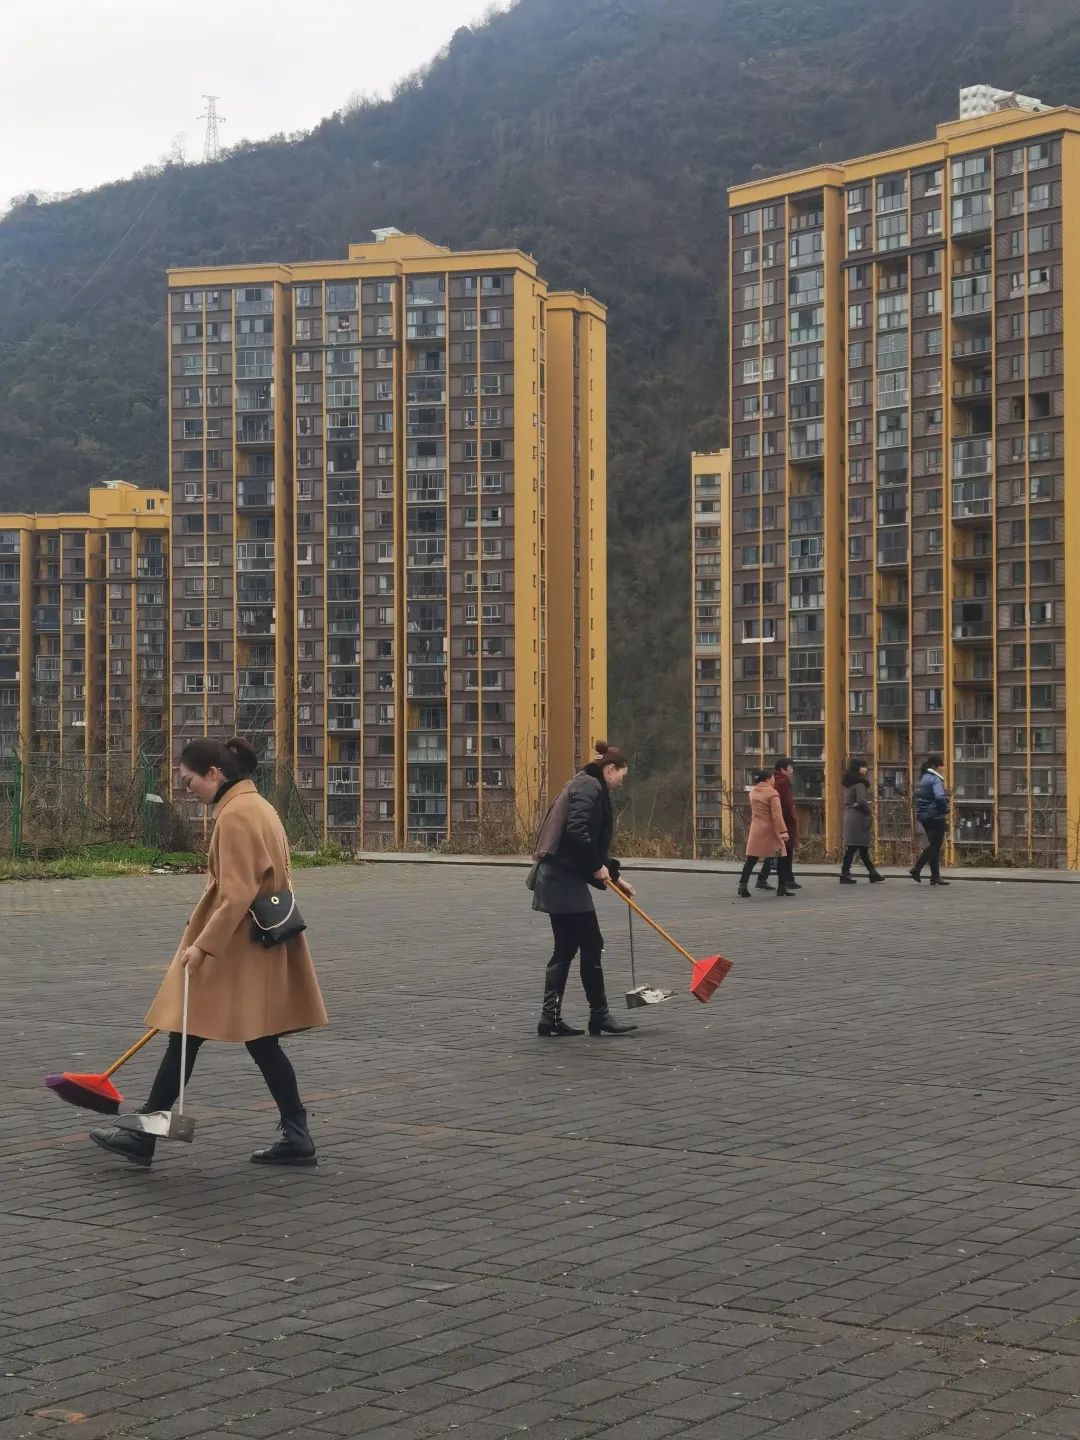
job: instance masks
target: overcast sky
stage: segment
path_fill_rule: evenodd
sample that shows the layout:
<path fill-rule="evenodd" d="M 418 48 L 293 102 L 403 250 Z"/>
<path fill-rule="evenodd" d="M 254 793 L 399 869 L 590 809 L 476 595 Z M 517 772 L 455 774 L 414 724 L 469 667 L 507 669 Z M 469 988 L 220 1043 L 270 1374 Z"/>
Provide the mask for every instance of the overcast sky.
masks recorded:
<path fill-rule="evenodd" d="M 358 93 L 386 93 L 395 81 L 429 60 L 461 25 L 476 21 L 491 7 L 490 0 L 216 0 L 187 5 L 161 0 L 21 0 L 5 5 L 0 46 L 0 212 L 12 196 L 30 190 L 61 192 L 122 178 L 168 154 L 179 139 L 189 159 L 202 159 L 205 129 L 203 94 L 217 94 L 223 144 L 309 128 Z"/>

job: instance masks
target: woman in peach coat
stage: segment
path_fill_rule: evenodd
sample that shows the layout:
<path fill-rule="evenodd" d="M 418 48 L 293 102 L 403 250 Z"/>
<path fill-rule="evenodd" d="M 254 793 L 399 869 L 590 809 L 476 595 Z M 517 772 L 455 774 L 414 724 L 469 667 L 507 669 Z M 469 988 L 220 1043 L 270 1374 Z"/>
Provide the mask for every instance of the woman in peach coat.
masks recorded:
<path fill-rule="evenodd" d="M 259 793 L 250 779 L 258 760 L 248 741 L 199 739 L 187 744 L 180 757 L 180 776 L 189 792 L 213 808 L 214 824 L 209 851 L 207 887 L 191 918 L 146 1019 L 148 1025 L 169 1033 L 168 1045 L 143 1113 L 170 1109 L 179 1095 L 180 1037 L 184 970 L 190 978 L 187 1074 L 205 1040 L 244 1044 L 259 1068 L 280 1112 L 283 1140 L 250 1156 L 258 1164 L 315 1165 L 316 1156 L 293 1068 L 278 1039 L 282 1036 L 327 1024 L 327 1016 L 304 933 L 269 949 L 252 940 L 248 909 L 257 897 L 291 888 L 287 839 L 276 811 Z M 145 1168 L 152 1164 L 154 1137 L 118 1129 L 90 1132 L 96 1144 Z"/>
<path fill-rule="evenodd" d="M 739 884 L 738 894 L 744 898 L 750 898 L 748 882 L 759 859 L 783 854 L 789 837 L 783 814 L 781 800 L 773 782 L 773 771 L 761 770 L 755 773 L 755 782 L 750 791 L 751 823 L 747 841 L 746 857 Z"/>

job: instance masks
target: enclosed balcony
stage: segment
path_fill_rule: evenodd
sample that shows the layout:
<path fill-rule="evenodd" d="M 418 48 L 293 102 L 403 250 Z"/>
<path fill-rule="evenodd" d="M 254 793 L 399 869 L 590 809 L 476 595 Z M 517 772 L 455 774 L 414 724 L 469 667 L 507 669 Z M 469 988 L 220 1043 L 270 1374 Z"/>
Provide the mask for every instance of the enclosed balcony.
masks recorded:
<path fill-rule="evenodd" d="M 908 526 L 902 525 L 879 528 L 877 532 L 877 564 L 881 567 L 907 566 L 908 562 Z"/>
<path fill-rule="evenodd" d="M 954 730 L 954 760 L 957 765 L 993 762 L 995 749 L 994 728 L 992 723 L 957 725 Z"/>
<path fill-rule="evenodd" d="M 327 727 L 330 732 L 351 731 L 359 731 L 361 723 L 361 707 L 359 702 L 353 702 L 331 701 L 328 705 Z"/>
<path fill-rule="evenodd" d="M 957 846 L 986 847 L 992 846 L 995 841 L 994 810 L 992 806 L 976 805 L 958 806 L 956 812 L 952 829 L 952 838 Z"/>
<path fill-rule="evenodd" d="M 954 641 L 974 641 L 990 639 L 993 631 L 993 603 L 990 599 L 968 600 L 953 601 L 952 612 L 952 631 Z"/>
<path fill-rule="evenodd" d="M 237 508 L 248 510 L 263 509 L 273 509 L 275 502 L 275 485 L 273 480 L 263 477 L 253 478 L 241 477 L 237 479 L 236 492 Z"/>
<path fill-rule="evenodd" d="M 274 428 L 272 420 L 256 420 L 246 417 L 240 420 L 237 429 L 236 438 L 237 444 L 257 444 L 272 443 L 274 438 Z"/>
<path fill-rule="evenodd" d="M 410 698 L 432 698 L 445 696 L 447 687 L 447 673 L 445 665 L 409 666 L 407 673 L 407 693 Z"/>
<path fill-rule="evenodd" d="M 879 724 L 907 723 L 909 716 L 909 687 L 905 684 L 891 684 L 878 686 L 876 717 Z"/>
<path fill-rule="evenodd" d="M 362 773 L 360 765 L 329 765 L 327 773 L 327 791 L 330 796 L 360 795 L 362 786 Z"/>

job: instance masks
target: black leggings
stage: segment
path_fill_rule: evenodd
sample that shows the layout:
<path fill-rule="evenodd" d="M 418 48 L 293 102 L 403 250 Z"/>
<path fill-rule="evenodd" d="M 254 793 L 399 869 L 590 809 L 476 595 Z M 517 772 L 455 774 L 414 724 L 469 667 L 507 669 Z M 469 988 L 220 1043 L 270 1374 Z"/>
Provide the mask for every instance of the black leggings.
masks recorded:
<path fill-rule="evenodd" d="M 595 911 L 591 911 L 568 914 L 553 914 L 549 916 L 554 938 L 554 951 L 547 967 L 545 979 L 545 1011 L 553 1004 L 557 1015 L 574 957 L 580 952 L 580 976 L 592 1014 L 604 1014 L 608 1009 L 602 963 L 604 942 Z"/>
<path fill-rule="evenodd" d="M 920 874 L 928 863 L 933 880 L 940 878 L 940 853 L 946 834 L 946 820 L 942 819 L 932 819 L 921 822 L 927 837 L 928 843 L 919 856 L 913 868 L 915 874 Z"/>
<path fill-rule="evenodd" d="M 283 1120 L 304 1115 L 294 1069 L 276 1036 L 266 1036 L 246 1043 L 247 1050 L 259 1068 L 271 1095 L 277 1104 Z M 181 1037 L 179 1033 L 171 1033 L 148 1099 L 143 1109 L 144 1113 L 170 1109 L 178 1098 L 180 1085 Z M 200 1037 L 188 1035 L 185 1084 L 190 1078 L 198 1052 L 205 1041 Z"/>
<path fill-rule="evenodd" d="M 849 845 L 846 849 L 842 865 L 842 874 L 849 874 L 854 859 L 858 856 L 862 861 L 867 871 L 871 874 L 876 873 L 868 847 L 862 846 Z"/>

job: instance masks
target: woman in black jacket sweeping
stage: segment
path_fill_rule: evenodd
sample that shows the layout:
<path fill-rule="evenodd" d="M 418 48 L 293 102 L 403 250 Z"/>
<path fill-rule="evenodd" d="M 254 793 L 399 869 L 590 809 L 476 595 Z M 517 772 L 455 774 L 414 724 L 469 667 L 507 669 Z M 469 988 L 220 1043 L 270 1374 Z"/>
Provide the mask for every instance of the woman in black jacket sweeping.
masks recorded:
<path fill-rule="evenodd" d="M 532 876 L 533 909 L 549 915 L 554 937 L 554 952 L 547 966 L 542 1014 L 537 1028 L 539 1036 L 558 1037 L 582 1034 L 562 1020 L 561 1004 L 571 965 L 579 951 L 581 980 L 590 1006 L 589 1032 L 592 1036 L 629 1034 L 638 1027 L 617 1021 L 609 1010 L 602 968 L 603 940 L 589 887 L 603 890 L 608 883 L 618 883 L 629 895 L 634 893 L 629 883 L 619 881 L 619 863 L 609 855 L 615 823 L 610 793 L 625 781 L 629 763 L 621 751 L 599 740 L 596 745 L 597 757 L 570 780 L 551 807 L 543 823 L 534 856 L 537 863 Z"/>

